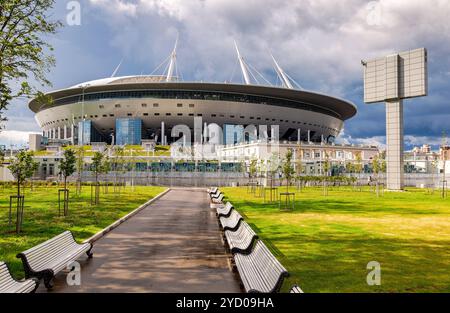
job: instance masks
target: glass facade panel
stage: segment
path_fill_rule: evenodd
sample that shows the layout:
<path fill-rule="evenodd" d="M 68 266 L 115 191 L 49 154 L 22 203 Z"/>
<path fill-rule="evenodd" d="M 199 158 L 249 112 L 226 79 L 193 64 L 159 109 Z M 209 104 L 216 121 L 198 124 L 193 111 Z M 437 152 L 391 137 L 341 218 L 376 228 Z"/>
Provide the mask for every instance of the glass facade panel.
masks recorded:
<path fill-rule="evenodd" d="M 78 144 L 81 145 L 88 145 L 94 142 L 102 142 L 103 140 L 102 136 L 101 135 L 95 128 L 91 120 L 83 120 L 85 121 L 80 121 L 78 124 Z"/>
<path fill-rule="evenodd" d="M 237 143 L 241 143 L 244 139 L 244 127 L 241 125 L 224 124 L 223 132 L 224 136 L 224 144 L 227 145 L 232 145 Z"/>
<path fill-rule="evenodd" d="M 142 137 L 142 120 L 133 118 L 121 118 L 116 120 L 116 145 L 140 145 Z"/>

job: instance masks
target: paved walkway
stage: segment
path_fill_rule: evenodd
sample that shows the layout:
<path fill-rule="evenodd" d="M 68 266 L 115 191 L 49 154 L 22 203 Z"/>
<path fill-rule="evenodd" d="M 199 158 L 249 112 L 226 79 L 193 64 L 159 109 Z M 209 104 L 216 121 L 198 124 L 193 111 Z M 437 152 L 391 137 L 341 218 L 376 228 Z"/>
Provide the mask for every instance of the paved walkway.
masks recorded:
<path fill-rule="evenodd" d="M 198 189 L 174 189 L 95 243 L 94 248 L 94 258 L 86 261 L 84 257 L 81 262 L 81 286 L 67 287 L 65 273 L 60 273 L 56 278 L 53 292 L 240 292 L 239 284 L 234 274 L 228 270 L 226 253 L 220 239 L 220 234 L 215 214 L 209 207 L 206 191 Z M 47 292 L 42 285 L 38 292 Z"/>

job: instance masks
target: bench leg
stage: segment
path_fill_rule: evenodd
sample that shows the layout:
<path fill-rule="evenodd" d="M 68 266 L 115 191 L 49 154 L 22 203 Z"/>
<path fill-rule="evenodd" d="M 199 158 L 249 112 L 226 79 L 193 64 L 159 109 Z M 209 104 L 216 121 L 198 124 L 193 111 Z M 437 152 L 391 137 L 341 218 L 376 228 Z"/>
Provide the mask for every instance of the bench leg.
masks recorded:
<path fill-rule="evenodd" d="M 49 275 L 45 275 L 44 280 L 44 284 L 47 289 L 52 289 L 53 287 L 53 275 L 47 274 Z"/>
<path fill-rule="evenodd" d="M 91 244 L 91 247 L 86 253 L 89 259 L 91 259 L 93 256 L 93 252 L 92 251 L 93 247 Z"/>

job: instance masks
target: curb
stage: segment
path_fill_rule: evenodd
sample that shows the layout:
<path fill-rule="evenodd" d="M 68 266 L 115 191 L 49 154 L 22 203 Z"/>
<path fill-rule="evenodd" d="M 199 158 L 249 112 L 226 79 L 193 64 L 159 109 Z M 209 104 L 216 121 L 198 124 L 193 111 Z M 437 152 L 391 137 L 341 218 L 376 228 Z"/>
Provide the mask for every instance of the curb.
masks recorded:
<path fill-rule="evenodd" d="M 91 237 L 82 242 L 85 243 L 93 243 L 97 241 L 116 228 L 120 225 L 134 216 L 141 211 L 146 207 L 166 194 L 170 191 L 171 191 L 171 188 L 169 188 L 164 191 L 145 203 L 140 206 L 136 209 L 129 213 L 112 224 L 108 226 Z"/>

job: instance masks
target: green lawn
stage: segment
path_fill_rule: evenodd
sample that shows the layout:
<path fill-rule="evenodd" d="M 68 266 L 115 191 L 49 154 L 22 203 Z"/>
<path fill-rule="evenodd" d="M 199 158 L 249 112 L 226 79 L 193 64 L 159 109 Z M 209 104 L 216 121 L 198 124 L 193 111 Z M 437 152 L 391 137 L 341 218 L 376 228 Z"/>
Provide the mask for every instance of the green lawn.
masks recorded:
<path fill-rule="evenodd" d="M 108 194 L 101 193 L 99 206 L 90 206 L 90 187 L 84 186 L 81 197 L 75 196 L 75 187 L 72 187 L 69 213 L 69 217 L 58 217 L 58 207 L 57 200 L 59 187 L 35 187 L 32 192 L 28 186 L 25 191 L 25 207 L 23 231 L 18 237 L 15 233 L 15 223 L 12 227 L 8 227 L 9 196 L 14 195 L 15 189 L 0 187 L 0 260 L 8 263 L 16 277 L 24 277 L 20 260 L 15 257 L 17 253 L 21 252 L 66 230 L 71 230 L 77 240 L 81 241 L 88 238 L 165 190 L 163 187 L 135 187 L 134 192 L 131 187 L 122 188 L 121 194 L 115 193 L 110 185 Z"/>
<path fill-rule="evenodd" d="M 309 187 L 299 192 L 294 187 L 290 190 L 296 192 L 297 199 L 294 212 L 281 212 L 278 208 L 278 204 L 264 204 L 263 199 L 247 193 L 245 188 L 222 188 L 226 196 L 242 214 L 291 274 L 282 289 L 286 291 L 292 284 L 297 283 L 307 292 L 450 292 L 450 198 L 441 200 L 439 192 L 431 194 L 419 189 L 409 189 L 405 192 L 387 192 L 379 198 L 367 189 L 361 192 L 355 191 L 350 187 L 341 187 L 329 190 L 328 196 L 324 196 L 321 188 Z M 381 286 L 368 286 L 366 282 L 367 263 L 373 260 L 381 263 Z"/>

